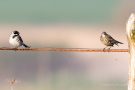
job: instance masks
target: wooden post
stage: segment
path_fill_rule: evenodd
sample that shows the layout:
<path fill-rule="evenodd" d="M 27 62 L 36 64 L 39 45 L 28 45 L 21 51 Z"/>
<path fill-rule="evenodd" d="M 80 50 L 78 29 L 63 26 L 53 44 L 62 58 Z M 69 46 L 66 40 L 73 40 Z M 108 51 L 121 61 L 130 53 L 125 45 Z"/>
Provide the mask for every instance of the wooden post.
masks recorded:
<path fill-rule="evenodd" d="M 130 16 L 126 26 L 128 40 L 129 48 L 130 57 L 129 64 L 129 77 L 128 90 L 135 90 L 135 14 L 132 13 L 131 16 Z"/>

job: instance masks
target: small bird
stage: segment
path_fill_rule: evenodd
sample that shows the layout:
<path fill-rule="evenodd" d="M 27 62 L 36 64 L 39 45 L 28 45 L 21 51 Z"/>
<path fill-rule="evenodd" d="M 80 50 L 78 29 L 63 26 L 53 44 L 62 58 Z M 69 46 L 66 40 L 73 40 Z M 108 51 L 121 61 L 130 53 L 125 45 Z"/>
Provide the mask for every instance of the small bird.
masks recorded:
<path fill-rule="evenodd" d="M 17 80 L 15 79 L 11 79 L 13 80 L 8 81 L 11 86 L 15 85 L 17 82 Z"/>
<path fill-rule="evenodd" d="M 23 46 L 26 48 L 31 48 L 25 44 L 24 43 L 21 37 L 19 32 L 17 31 L 13 31 L 10 36 L 9 41 L 9 43 L 17 49 L 18 47 Z"/>
<path fill-rule="evenodd" d="M 113 48 L 113 45 L 117 45 L 118 47 L 118 44 L 123 44 L 123 43 L 118 41 L 113 38 L 108 34 L 106 32 L 102 32 L 101 36 L 100 37 L 101 42 L 105 45 L 107 46 L 103 49 L 103 51 L 108 47 L 109 47 L 108 49 L 109 51 L 112 46 Z"/>

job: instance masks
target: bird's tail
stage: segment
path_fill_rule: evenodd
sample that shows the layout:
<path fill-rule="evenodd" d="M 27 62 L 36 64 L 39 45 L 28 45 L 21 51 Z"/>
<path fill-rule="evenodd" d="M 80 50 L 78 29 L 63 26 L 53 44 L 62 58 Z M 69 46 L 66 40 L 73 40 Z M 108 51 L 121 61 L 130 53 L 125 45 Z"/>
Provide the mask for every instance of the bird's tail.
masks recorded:
<path fill-rule="evenodd" d="M 118 47 L 118 44 L 125 44 L 116 40 L 115 43 Z"/>
<path fill-rule="evenodd" d="M 22 45 L 26 48 L 30 48 L 30 46 L 27 46 L 27 45 L 23 43 Z"/>

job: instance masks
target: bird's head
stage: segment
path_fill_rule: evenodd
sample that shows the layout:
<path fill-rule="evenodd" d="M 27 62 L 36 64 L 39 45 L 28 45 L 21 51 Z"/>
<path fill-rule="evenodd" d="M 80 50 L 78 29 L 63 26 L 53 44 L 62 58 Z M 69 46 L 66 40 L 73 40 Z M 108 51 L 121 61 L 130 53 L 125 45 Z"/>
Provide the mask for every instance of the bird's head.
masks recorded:
<path fill-rule="evenodd" d="M 20 33 L 19 32 L 15 30 L 16 31 L 11 32 L 14 34 L 19 35 Z"/>
<path fill-rule="evenodd" d="M 107 33 L 106 32 L 102 32 L 102 35 L 106 35 Z"/>

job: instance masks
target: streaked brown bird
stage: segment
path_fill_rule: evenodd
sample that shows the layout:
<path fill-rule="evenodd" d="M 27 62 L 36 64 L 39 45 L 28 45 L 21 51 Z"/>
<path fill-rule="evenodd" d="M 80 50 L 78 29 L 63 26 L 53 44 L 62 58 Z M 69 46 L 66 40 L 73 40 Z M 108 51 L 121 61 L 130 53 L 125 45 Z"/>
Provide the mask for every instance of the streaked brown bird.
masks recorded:
<path fill-rule="evenodd" d="M 115 45 L 119 46 L 117 45 L 119 44 L 123 44 L 123 43 L 116 40 L 108 34 L 106 32 L 102 32 L 101 36 L 100 37 L 101 42 L 105 45 L 107 46 L 103 49 L 103 51 L 108 47 L 109 47 L 108 50 L 111 50 L 109 49 Z"/>

